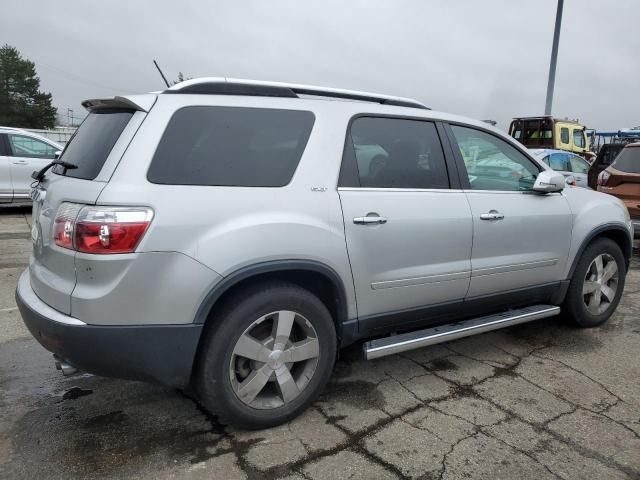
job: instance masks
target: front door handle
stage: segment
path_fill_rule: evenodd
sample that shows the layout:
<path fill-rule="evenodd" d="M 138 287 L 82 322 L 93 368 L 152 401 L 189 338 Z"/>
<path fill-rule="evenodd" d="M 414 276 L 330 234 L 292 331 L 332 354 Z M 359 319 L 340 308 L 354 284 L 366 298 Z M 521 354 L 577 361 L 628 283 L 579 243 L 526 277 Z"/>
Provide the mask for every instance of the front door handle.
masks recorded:
<path fill-rule="evenodd" d="M 387 218 L 380 216 L 376 213 L 369 213 L 365 216 L 361 217 L 356 217 L 352 220 L 354 224 L 363 225 L 372 225 L 383 224 L 387 223 Z"/>
<path fill-rule="evenodd" d="M 500 220 L 504 219 L 504 215 L 495 210 L 491 210 L 487 213 L 484 213 L 480 215 L 480 219 L 483 220 Z"/>
<path fill-rule="evenodd" d="M 27 161 L 25 160 L 13 160 L 12 163 L 15 164 L 19 165 L 23 165 L 27 164 Z"/>

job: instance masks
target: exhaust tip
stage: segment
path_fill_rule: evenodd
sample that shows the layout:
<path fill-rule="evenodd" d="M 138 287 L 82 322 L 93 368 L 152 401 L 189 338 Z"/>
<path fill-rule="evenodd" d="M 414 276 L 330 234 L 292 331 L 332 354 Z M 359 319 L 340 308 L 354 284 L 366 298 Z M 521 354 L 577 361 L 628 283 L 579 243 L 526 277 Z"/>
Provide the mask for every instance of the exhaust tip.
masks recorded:
<path fill-rule="evenodd" d="M 64 376 L 71 376 L 76 374 L 80 371 L 77 368 L 71 365 L 61 358 L 54 354 L 54 358 L 55 368 L 60 371 L 61 371 Z"/>

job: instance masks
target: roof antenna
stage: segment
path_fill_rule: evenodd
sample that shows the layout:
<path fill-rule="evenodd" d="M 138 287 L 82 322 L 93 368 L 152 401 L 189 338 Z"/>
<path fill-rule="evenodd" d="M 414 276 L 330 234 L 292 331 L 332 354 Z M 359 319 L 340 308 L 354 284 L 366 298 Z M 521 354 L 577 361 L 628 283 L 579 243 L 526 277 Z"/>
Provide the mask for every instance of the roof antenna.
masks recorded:
<path fill-rule="evenodd" d="M 167 88 L 170 88 L 170 86 L 166 78 L 158 64 L 156 60 L 154 58 L 153 62 L 155 66 L 160 74 Z"/>

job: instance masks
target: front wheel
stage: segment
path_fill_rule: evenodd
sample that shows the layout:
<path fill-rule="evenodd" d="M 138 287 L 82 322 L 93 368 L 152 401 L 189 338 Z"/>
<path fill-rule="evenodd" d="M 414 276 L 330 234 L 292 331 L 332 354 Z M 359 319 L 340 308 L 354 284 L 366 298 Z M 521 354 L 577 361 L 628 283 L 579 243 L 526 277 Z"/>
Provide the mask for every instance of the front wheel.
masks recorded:
<path fill-rule="evenodd" d="M 335 327 L 331 316 L 324 304 L 310 292 L 295 285 L 284 283 L 271 283 L 253 287 L 230 299 L 212 319 L 214 326 L 208 333 L 202 350 L 198 382 L 200 400 L 208 410 L 235 426 L 251 429 L 267 428 L 286 422 L 299 414 L 316 399 L 329 379 L 336 356 L 337 346 Z"/>
<path fill-rule="evenodd" d="M 626 269 L 624 257 L 620 248 L 613 240 L 606 238 L 600 238 L 591 243 L 585 250 L 574 272 L 564 304 L 563 309 L 576 324 L 581 327 L 596 327 L 607 321 L 614 312 L 620 300 L 624 288 Z"/>

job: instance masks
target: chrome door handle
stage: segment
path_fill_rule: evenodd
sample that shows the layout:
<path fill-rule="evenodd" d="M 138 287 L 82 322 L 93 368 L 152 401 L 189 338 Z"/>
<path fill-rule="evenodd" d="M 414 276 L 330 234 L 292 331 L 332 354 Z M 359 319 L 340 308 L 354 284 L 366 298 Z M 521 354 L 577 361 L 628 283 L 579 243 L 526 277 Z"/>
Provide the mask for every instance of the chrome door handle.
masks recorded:
<path fill-rule="evenodd" d="M 504 219 L 504 215 L 495 210 L 491 210 L 487 213 L 484 213 L 480 215 L 480 219 L 483 220 L 500 220 Z"/>
<path fill-rule="evenodd" d="M 363 225 L 370 225 L 383 224 L 387 223 L 387 218 L 380 216 L 376 214 L 367 214 L 367 216 L 361 217 L 356 217 L 352 220 L 354 224 Z"/>

